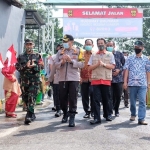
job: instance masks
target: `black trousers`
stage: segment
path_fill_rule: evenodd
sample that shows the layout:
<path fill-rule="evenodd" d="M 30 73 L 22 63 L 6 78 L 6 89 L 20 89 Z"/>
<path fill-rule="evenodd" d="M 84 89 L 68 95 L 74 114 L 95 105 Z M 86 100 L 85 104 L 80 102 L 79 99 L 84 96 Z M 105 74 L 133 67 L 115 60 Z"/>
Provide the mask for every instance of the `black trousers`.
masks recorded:
<path fill-rule="evenodd" d="M 110 89 L 110 86 L 106 85 L 93 85 L 93 93 L 94 97 L 93 102 L 94 100 L 94 106 L 93 104 L 94 108 L 94 119 L 98 119 L 98 120 L 102 119 L 100 117 L 100 101 L 102 101 L 103 105 L 103 113 L 105 118 L 107 118 L 109 115 L 109 108 L 110 110 L 109 106 L 110 96 L 110 91 L 109 93 Z"/>
<path fill-rule="evenodd" d="M 110 117 L 113 113 L 113 101 L 112 92 L 112 88 L 110 87 L 109 91 L 110 95 L 109 104 L 109 115 Z"/>
<path fill-rule="evenodd" d="M 119 108 L 121 99 L 123 84 L 121 83 L 112 83 L 111 85 L 112 93 L 113 105 L 114 111 L 115 109 L 115 114 L 118 113 L 119 113 Z"/>
<path fill-rule="evenodd" d="M 53 82 L 51 82 L 52 91 L 51 91 L 53 95 L 54 105 L 55 108 L 56 106 L 56 101 L 55 97 L 54 86 Z"/>
<path fill-rule="evenodd" d="M 129 93 L 128 89 L 124 90 L 123 89 L 124 97 L 124 105 L 127 106 L 128 106 L 129 102 L 128 101 L 129 97 Z"/>
<path fill-rule="evenodd" d="M 63 81 L 59 82 L 59 89 L 60 105 L 63 112 L 66 113 L 68 110 L 68 103 L 69 105 L 69 112 L 72 113 L 76 113 L 77 107 L 77 94 L 79 82 L 77 81 Z"/>
<path fill-rule="evenodd" d="M 55 106 L 56 106 L 56 110 L 60 110 L 60 105 L 59 92 L 59 84 L 53 84 L 53 94 Z"/>
<path fill-rule="evenodd" d="M 93 88 L 91 84 L 91 82 L 83 82 L 81 85 L 81 90 L 82 100 L 83 108 L 86 113 L 89 113 L 90 111 L 93 112 L 94 111 L 93 106 Z M 89 105 L 90 102 L 90 106 Z M 91 108 L 89 107 L 91 106 Z"/>

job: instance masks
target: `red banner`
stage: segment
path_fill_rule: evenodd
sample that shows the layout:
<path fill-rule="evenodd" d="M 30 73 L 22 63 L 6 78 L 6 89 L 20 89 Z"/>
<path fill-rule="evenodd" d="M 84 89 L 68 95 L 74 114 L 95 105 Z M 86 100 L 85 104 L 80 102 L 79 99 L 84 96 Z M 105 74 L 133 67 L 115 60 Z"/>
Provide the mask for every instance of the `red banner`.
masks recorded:
<path fill-rule="evenodd" d="M 143 18 L 143 11 L 142 9 L 132 8 L 64 8 L 63 11 L 64 17 L 73 18 Z"/>

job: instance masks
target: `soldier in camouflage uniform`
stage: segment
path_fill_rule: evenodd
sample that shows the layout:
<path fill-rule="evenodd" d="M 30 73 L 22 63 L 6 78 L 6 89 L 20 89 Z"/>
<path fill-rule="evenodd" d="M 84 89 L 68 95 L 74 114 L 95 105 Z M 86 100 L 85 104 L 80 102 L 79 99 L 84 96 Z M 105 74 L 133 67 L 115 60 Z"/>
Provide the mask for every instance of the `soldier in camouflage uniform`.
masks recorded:
<path fill-rule="evenodd" d="M 25 124 L 28 124 L 36 118 L 34 112 L 34 107 L 36 99 L 36 95 L 37 97 L 40 81 L 40 69 L 43 64 L 41 56 L 39 53 L 34 53 L 33 50 L 34 43 L 30 40 L 28 38 L 25 42 L 25 46 L 26 50 L 24 53 L 19 55 L 17 59 L 16 68 L 20 73 L 20 82 L 22 93 L 22 98 L 25 103 L 27 107 L 27 113 L 25 119 Z"/>

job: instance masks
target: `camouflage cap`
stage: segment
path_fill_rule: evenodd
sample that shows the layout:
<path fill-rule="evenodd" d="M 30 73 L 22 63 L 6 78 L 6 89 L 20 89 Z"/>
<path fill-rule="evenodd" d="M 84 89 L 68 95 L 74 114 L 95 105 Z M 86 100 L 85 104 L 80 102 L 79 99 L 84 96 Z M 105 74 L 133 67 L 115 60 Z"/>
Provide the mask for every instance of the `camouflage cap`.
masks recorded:
<path fill-rule="evenodd" d="M 32 40 L 28 39 L 26 39 L 25 42 L 25 44 L 30 43 L 34 44 Z"/>

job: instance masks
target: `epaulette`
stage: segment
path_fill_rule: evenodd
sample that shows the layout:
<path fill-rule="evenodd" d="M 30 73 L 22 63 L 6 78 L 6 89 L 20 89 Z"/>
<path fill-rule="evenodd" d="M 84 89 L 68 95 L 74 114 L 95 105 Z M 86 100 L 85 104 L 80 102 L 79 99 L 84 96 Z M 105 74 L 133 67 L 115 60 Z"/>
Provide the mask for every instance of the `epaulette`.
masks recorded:
<path fill-rule="evenodd" d="M 79 55 L 80 51 L 80 49 L 73 47 L 72 48 L 74 56 L 75 55 Z"/>
<path fill-rule="evenodd" d="M 79 53 L 77 51 L 77 47 L 76 49 L 73 45 L 72 49 L 74 54 L 75 54 Z"/>

